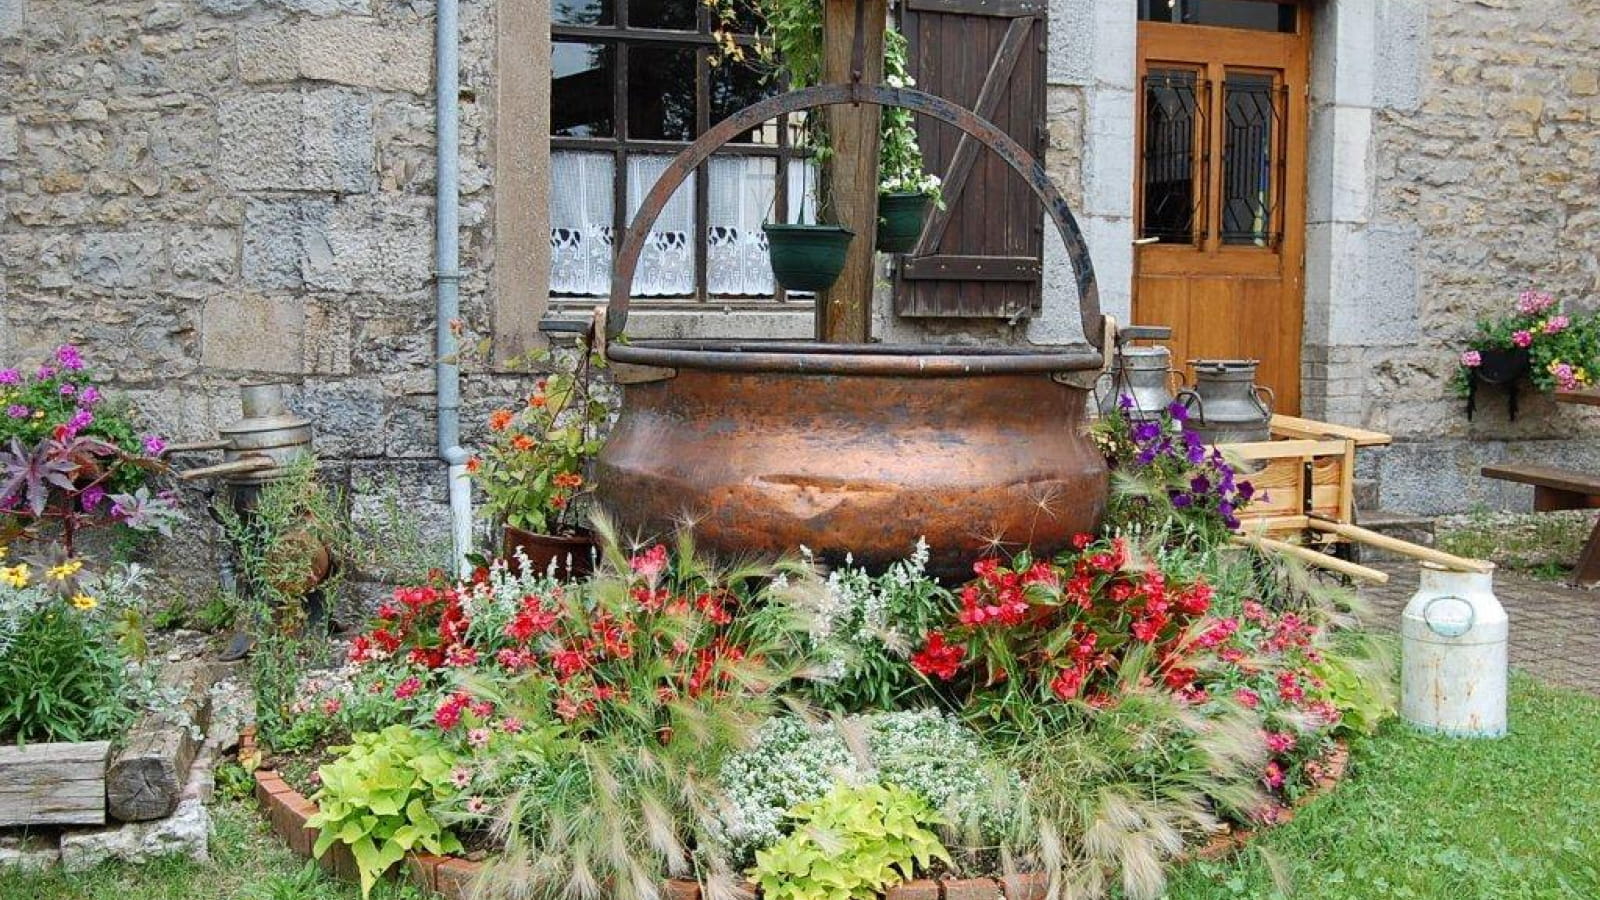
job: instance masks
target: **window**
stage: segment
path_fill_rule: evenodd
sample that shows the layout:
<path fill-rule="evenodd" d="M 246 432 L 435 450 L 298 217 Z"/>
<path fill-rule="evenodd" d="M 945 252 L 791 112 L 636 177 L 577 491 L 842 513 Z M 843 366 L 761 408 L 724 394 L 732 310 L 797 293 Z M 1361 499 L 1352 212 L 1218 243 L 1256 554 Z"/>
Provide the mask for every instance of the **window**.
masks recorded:
<path fill-rule="evenodd" d="M 1246 29 L 1291 34 L 1297 32 L 1297 7 L 1292 3 L 1278 3 L 1271 0 L 1139 0 L 1139 20 L 1144 21 L 1165 22 Z"/>
<path fill-rule="evenodd" d="M 750 64 L 728 60 L 712 65 L 716 48 L 710 11 L 697 0 L 556 0 L 552 9 L 551 162 L 551 290 L 556 296 L 602 297 L 610 292 L 613 258 L 620 235 L 674 155 L 717 121 L 778 89 Z M 785 299 L 772 281 L 761 224 L 767 221 L 811 221 L 816 175 L 793 144 L 803 121 L 790 116 L 752 129 L 719 151 L 679 188 L 650 232 L 635 278 L 634 295 L 691 301 L 718 298 Z M 750 34 L 734 38 L 748 47 Z"/>

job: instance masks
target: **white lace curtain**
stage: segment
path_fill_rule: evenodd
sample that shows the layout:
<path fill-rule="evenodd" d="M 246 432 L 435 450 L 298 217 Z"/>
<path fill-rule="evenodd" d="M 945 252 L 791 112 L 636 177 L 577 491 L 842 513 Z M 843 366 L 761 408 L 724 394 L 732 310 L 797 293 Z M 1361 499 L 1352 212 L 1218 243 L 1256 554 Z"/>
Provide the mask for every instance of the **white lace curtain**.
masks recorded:
<path fill-rule="evenodd" d="M 769 296 L 775 291 L 762 224 L 775 218 L 773 196 L 777 161 L 771 157 L 714 157 L 709 164 L 709 205 L 706 237 L 708 293 L 717 296 Z M 609 294 L 614 246 L 613 211 L 614 157 L 607 153 L 556 151 L 552 153 L 551 225 L 551 289 L 556 294 L 602 296 Z M 675 193 L 652 228 L 635 274 L 634 296 L 688 296 L 695 290 L 694 207 L 695 176 L 691 176 Z M 637 155 L 627 158 L 628 214 L 630 221 L 650 188 L 671 161 L 669 155 Z M 788 166 L 790 221 L 814 222 L 815 173 L 798 164 Z"/>

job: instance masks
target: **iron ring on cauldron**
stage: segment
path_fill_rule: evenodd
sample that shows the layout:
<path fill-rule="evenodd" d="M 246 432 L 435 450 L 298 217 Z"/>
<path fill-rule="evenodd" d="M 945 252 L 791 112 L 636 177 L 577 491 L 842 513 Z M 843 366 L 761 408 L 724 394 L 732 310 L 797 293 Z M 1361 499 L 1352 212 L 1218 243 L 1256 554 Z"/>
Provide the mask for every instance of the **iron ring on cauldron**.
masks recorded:
<path fill-rule="evenodd" d="M 907 108 L 949 123 L 994 151 L 1025 179 L 1056 225 L 1075 273 L 1084 335 L 1095 349 L 1108 345 L 1088 249 L 1066 203 L 1037 160 L 992 123 L 944 99 L 918 91 L 860 84 L 828 84 L 769 98 L 729 116 L 676 156 L 646 196 L 620 246 L 608 308 L 596 321 L 623 388 L 623 410 L 597 463 L 598 499 L 627 533 L 659 535 L 682 523 L 693 523 L 697 546 L 721 557 L 780 554 L 807 545 L 828 561 L 852 552 L 857 562 L 877 570 L 907 555 L 920 536 L 930 543 L 930 573 L 960 578 L 981 553 L 1030 547 L 1037 553 L 1053 553 L 1098 524 L 1105 507 L 1108 475 L 1102 458 L 1082 432 L 1089 385 L 1106 360 L 1097 350 L 789 342 L 662 340 L 618 342 L 626 324 L 633 277 L 650 229 L 678 187 L 720 146 L 775 115 L 860 102 Z"/>

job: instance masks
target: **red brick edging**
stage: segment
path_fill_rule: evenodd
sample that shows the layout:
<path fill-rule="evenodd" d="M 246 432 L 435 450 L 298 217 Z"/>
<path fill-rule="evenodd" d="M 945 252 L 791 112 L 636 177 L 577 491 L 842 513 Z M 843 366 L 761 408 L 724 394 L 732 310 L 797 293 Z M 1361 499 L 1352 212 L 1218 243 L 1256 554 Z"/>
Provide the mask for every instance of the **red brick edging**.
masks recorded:
<path fill-rule="evenodd" d="M 1048 878 L 1041 872 L 995 878 L 914 880 L 890 888 L 885 900 L 1043 900 L 1047 894 Z M 317 807 L 282 779 L 276 771 L 258 768 L 253 771 L 256 798 L 264 810 L 273 830 L 294 853 L 310 859 L 318 831 L 305 825 L 307 819 L 317 812 Z M 401 866 L 407 879 L 447 900 L 472 900 L 472 889 L 483 868 L 483 863 L 459 858 L 407 852 Z M 1236 851 L 1255 834 L 1252 829 L 1231 829 L 1217 834 L 1188 856 L 1201 859 L 1218 859 Z M 1349 757 L 1347 745 L 1339 744 L 1326 760 L 1328 774 L 1299 799 L 1297 807 L 1332 788 L 1344 775 Z M 320 866 L 342 880 L 358 881 L 358 871 L 348 846 L 335 842 L 318 862 Z M 701 900 L 698 883 L 676 880 L 665 883 L 664 900 Z M 256 751 L 253 728 L 247 728 L 240 738 L 239 753 L 242 758 Z M 1284 809 L 1275 824 L 1285 823 L 1294 816 L 1292 809 Z"/>

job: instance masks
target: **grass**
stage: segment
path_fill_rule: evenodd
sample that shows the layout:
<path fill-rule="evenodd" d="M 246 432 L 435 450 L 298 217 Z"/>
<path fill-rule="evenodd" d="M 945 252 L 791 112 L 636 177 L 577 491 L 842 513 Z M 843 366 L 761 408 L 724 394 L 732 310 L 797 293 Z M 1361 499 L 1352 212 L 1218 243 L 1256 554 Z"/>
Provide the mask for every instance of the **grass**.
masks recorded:
<path fill-rule="evenodd" d="M 1308 804 L 1291 823 L 1266 834 L 1233 860 L 1187 865 L 1169 884 L 1171 900 L 1220 900 L 1226 898 L 1329 900 L 1412 898 L 1480 900 L 1600 898 L 1600 698 L 1556 689 L 1518 675 L 1512 680 L 1511 735 L 1501 740 L 1464 741 L 1419 734 L 1398 721 L 1389 723 L 1374 737 L 1356 744 L 1349 779 L 1330 794 Z"/>
<path fill-rule="evenodd" d="M 358 886 L 340 882 L 294 855 L 272 835 L 257 812 L 253 800 L 219 800 L 212 808 L 214 830 L 210 842 L 211 862 L 202 864 L 174 857 L 140 866 L 106 865 L 81 873 L 26 874 L 0 869 L 0 900 L 360 900 Z M 380 884 L 372 894 L 373 900 L 422 900 L 423 894 L 408 885 Z"/>
<path fill-rule="evenodd" d="M 1193 863 L 1176 872 L 1167 895 L 1172 900 L 1348 900 L 1422 898 L 1453 900 L 1562 900 L 1600 896 L 1600 698 L 1544 686 L 1526 677 L 1513 677 L 1511 735 L 1501 740 L 1460 741 L 1420 734 L 1395 721 L 1355 745 L 1348 779 L 1333 792 L 1306 805 L 1291 823 L 1266 833 L 1232 860 Z M 251 801 L 218 801 L 210 864 L 170 860 L 139 867 L 106 866 L 81 874 L 22 875 L 0 871 L 0 900 L 358 900 L 357 887 L 337 882 L 293 856 L 267 832 Z M 413 888 L 382 884 L 372 895 L 380 900 L 421 900 Z"/>
<path fill-rule="evenodd" d="M 1502 569 L 1545 581 L 1560 582 L 1569 578 L 1594 522 L 1593 511 L 1581 510 L 1526 514 L 1489 513 L 1483 512 L 1440 520 L 1436 541 L 1439 549 L 1459 555 L 1493 561 Z"/>

